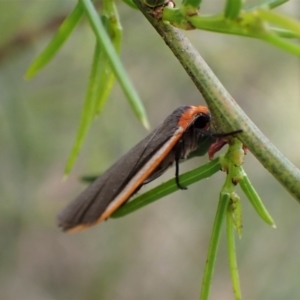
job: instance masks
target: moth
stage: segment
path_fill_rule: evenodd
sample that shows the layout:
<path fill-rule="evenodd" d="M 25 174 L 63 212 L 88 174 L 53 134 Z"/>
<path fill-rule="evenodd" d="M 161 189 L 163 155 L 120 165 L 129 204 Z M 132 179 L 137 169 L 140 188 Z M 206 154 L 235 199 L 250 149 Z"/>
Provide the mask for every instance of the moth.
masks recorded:
<path fill-rule="evenodd" d="M 110 215 L 131 198 L 143 185 L 148 183 L 160 176 L 170 167 L 175 163 L 175 180 L 179 189 L 187 189 L 179 183 L 179 162 L 185 159 L 198 149 L 205 138 L 209 137 L 213 139 L 240 133 L 240 130 L 227 133 L 215 134 L 210 131 L 211 114 L 206 106 L 181 106 L 176 109 L 151 133 L 142 140 L 130 150 L 90 185 L 72 202 L 58 215 L 58 224 L 64 231 L 73 232 L 82 230 L 94 225 L 110 217 Z"/>

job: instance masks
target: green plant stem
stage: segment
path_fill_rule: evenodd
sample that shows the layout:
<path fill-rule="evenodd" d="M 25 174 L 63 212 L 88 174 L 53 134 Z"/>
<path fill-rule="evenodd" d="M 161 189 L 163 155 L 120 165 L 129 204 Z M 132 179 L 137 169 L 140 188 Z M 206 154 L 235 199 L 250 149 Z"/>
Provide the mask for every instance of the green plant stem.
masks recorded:
<path fill-rule="evenodd" d="M 221 193 L 218 207 L 213 228 L 209 247 L 207 259 L 202 282 L 202 287 L 200 295 L 200 300 L 207 300 L 209 297 L 209 295 L 211 284 L 217 253 L 221 232 L 222 223 L 226 214 L 227 209 L 230 199 L 230 194 L 226 193 Z"/>
<path fill-rule="evenodd" d="M 149 21 L 160 35 L 168 46 L 173 52 L 205 99 L 209 107 L 212 114 L 223 131 L 227 131 L 239 129 L 243 129 L 243 133 L 238 136 L 241 140 L 256 157 L 261 163 L 288 191 L 293 196 L 300 202 L 300 171 L 284 156 L 280 152 L 260 131 L 242 110 L 234 100 L 186 37 L 180 31 L 168 24 L 156 20 L 149 14 L 148 10 L 139 0 L 134 0 L 135 3 Z"/>

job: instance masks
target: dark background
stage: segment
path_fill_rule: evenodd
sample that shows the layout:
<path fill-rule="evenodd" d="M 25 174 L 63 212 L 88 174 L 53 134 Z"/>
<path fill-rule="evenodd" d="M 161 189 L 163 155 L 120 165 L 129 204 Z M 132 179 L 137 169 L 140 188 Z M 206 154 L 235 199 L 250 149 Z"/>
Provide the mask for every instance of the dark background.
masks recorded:
<path fill-rule="evenodd" d="M 76 133 L 90 69 L 95 38 L 84 19 L 53 61 L 32 81 L 24 81 L 23 76 L 31 61 L 46 45 L 54 32 L 44 33 L 30 42 L 9 48 L 0 58 L 0 284 L 0 299 L 89 299 L 130 300 L 198 299 L 209 240 L 218 200 L 218 194 L 225 177 L 221 171 L 211 178 L 193 185 L 186 191 L 180 191 L 122 219 L 108 221 L 87 231 L 69 235 L 60 232 L 56 225 L 56 214 L 85 187 L 78 180 L 80 175 L 100 173 L 147 134 L 133 114 L 118 84 L 114 88 L 101 116 L 94 122 L 77 162 L 67 181 L 63 181 L 63 170 Z M 300 166 L 299 146 L 300 106 L 300 62 L 298 58 L 257 40 L 192 30 L 187 35 L 231 94 L 262 131 L 296 166 Z M 259 218 L 241 192 L 243 207 L 243 238 L 237 241 L 237 250 L 243 299 L 300 299 L 299 275 L 300 271 L 300 206 L 249 152 L 243 166 L 277 224 L 276 231 Z M 201 105 L 204 101 L 178 62 L 143 16 L 120 2 L 118 6 L 124 30 L 122 60 L 146 108 L 153 129 L 177 106 L 188 104 Z M 0 48 L 24 30 L 36 30 L 58 15 L 68 13 L 77 1 L 1 1 L 0 12 Z M 225 238 L 222 237 L 213 284 L 211 299 L 233 299 Z M 213 13 L 222 10 L 224 1 L 203 1 L 202 13 Z M 284 5 L 280 11 L 299 19 L 300 6 L 297 0 Z M 185 163 L 183 169 L 187 171 L 208 161 L 206 156 Z M 175 175 L 173 169 L 154 184 L 170 178 Z"/>

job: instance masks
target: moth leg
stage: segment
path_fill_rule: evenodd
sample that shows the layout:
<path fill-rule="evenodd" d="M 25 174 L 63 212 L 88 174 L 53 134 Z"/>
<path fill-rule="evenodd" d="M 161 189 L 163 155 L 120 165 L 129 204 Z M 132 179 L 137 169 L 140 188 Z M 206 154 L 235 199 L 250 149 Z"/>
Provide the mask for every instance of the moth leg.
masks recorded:
<path fill-rule="evenodd" d="M 175 149 L 175 181 L 178 188 L 182 190 L 187 190 L 187 187 L 181 185 L 179 181 L 179 164 L 181 157 L 181 153 L 184 146 L 183 143 L 184 143 L 183 140 L 180 140 Z"/>

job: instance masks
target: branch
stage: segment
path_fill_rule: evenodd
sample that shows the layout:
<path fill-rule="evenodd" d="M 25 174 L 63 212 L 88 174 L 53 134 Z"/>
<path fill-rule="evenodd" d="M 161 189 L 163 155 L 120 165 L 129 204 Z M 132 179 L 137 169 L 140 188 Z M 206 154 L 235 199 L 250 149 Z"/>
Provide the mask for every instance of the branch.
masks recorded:
<path fill-rule="evenodd" d="M 203 96 L 207 103 L 211 112 L 217 123 L 223 130 L 229 130 L 244 129 L 243 133 L 239 135 L 240 139 L 243 143 L 254 155 L 261 163 L 288 191 L 300 203 L 300 171 L 284 156 L 280 152 L 262 133 L 243 111 L 231 96 L 184 34 L 170 25 L 157 20 L 150 15 L 150 9 L 138 0 L 133 0 L 136 5 L 141 11 L 156 30 L 177 58 Z"/>

